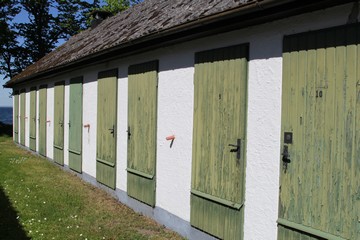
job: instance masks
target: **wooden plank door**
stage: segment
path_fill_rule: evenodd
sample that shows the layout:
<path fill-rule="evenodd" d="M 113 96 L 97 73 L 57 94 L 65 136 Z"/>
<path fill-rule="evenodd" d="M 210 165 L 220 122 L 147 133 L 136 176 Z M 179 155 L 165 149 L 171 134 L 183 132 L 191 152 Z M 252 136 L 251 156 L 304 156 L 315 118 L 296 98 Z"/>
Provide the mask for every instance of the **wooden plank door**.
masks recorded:
<path fill-rule="evenodd" d="M 247 78 L 248 44 L 240 45 L 196 53 L 195 60 L 194 91 L 195 89 L 192 171 L 191 198 L 191 225 L 222 239 L 243 239 L 243 217 L 245 162 L 245 147 L 246 138 L 245 134 L 246 122 L 247 92 Z"/>
<path fill-rule="evenodd" d="M 14 124 L 13 128 L 14 132 L 14 141 L 18 143 L 19 143 L 19 93 L 18 91 L 14 91 L 14 95 L 13 93 L 14 99 Z"/>
<path fill-rule="evenodd" d="M 40 155 L 46 156 L 46 146 L 47 130 L 46 132 L 47 126 L 47 85 L 41 85 L 39 89 L 39 120 L 38 118 L 39 126 L 39 151 L 38 149 Z"/>
<path fill-rule="evenodd" d="M 156 135 L 157 113 L 157 104 L 158 60 L 145 63 L 129 66 L 128 85 L 128 144 L 127 183 L 127 189 L 128 195 L 151 206 L 155 206 L 156 170 Z"/>
<path fill-rule="evenodd" d="M 26 90 L 24 89 L 20 91 L 20 144 L 24 145 L 25 147 L 25 131 L 26 109 Z"/>
<path fill-rule="evenodd" d="M 36 151 L 36 95 L 37 91 L 36 87 L 34 87 L 30 89 L 30 110 L 29 121 L 30 125 L 29 138 L 29 148 L 34 151 Z"/>
<path fill-rule="evenodd" d="M 360 30 L 360 24 L 357 24 L 288 36 L 284 37 L 283 62 L 282 138 L 282 156 L 281 161 L 279 218 L 278 239 L 282 240 L 303 239 L 358 239 L 360 235 L 360 179 L 357 174 L 360 167 Z"/>
<path fill-rule="evenodd" d="M 97 112 L 97 136 L 96 177 L 99 182 L 113 189 L 116 187 L 116 153 L 117 111 L 117 69 L 106 71 L 98 73 L 98 89 Z"/>
<path fill-rule="evenodd" d="M 69 124 L 68 122 L 69 130 L 69 167 L 74 170 L 80 173 L 82 172 L 82 93 L 83 77 L 78 77 L 70 80 L 70 89 L 69 112 Z"/>
<path fill-rule="evenodd" d="M 62 165 L 64 164 L 64 82 L 60 82 L 55 84 L 54 97 L 54 161 L 59 164 Z"/>

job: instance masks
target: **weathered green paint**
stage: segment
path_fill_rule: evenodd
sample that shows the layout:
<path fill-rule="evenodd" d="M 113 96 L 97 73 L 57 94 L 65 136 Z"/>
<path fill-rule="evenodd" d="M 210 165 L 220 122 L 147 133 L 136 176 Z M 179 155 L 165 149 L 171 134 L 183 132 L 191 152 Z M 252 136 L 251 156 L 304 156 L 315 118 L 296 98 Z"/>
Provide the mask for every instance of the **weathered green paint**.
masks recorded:
<path fill-rule="evenodd" d="M 38 145 L 39 151 L 38 149 L 40 155 L 46 156 L 46 145 L 47 131 L 46 133 L 47 127 L 47 85 L 41 85 L 39 89 L 39 120 L 38 118 L 39 126 L 39 147 Z"/>
<path fill-rule="evenodd" d="M 291 222 L 295 226 L 304 226 L 329 235 L 313 236 L 314 239 L 357 239 L 360 235 L 359 211 L 360 207 L 360 182 L 357 172 L 360 167 L 360 80 L 360 24 L 353 24 L 334 28 L 288 36 L 284 37 L 283 66 L 282 134 L 281 142 L 283 151 L 284 145 L 288 146 L 291 161 L 288 165 L 287 172 L 283 166 L 280 178 L 280 199 L 279 218 Z M 305 235 L 304 230 L 289 226 L 279 226 L 278 239 L 298 239 Z M 284 132 L 293 132 L 293 144 L 284 144 Z"/>
<path fill-rule="evenodd" d="M 301 224 L 291 222 L 287 220 L 279 218 L 277 222 L 279 223 L 281 227 L 283 227 L 291 229 L 291 231 L 297 231 L 296 235 L 301 237 L 301 235 L 304 235 L 304 237 L 308 237 L 311 236 L 312 238 L 334 240 L 345 240 L 345 239 L 316 229 L 310 228 L 312 227 L 305 226 Z"/>
<path fill-rule="evenodd" d="M 239 45 L 196 53 L 195 58 L 195 75 L 194 86 L 195 90 L 194 113 L 193 147 L 192 164 L 191 225 L 222 239 L 243 239 L 243 215 L 245 164 L 246 119 L 248 44 Z M 240 159 L 229 144 L 237 145 L 237 139 L 240 139 Z"/>
<path fill-rule="evenodd" d="M 34 151 L 36 151 L 36 97 L 37 91 L 36 87 L 34 87 L 30 89 L 30 106 L 29 125 L 29 148 Z"/>
<path fill-rule="evenodd" d="M 97 161 L 96 166 L 96 177 L 99 182 L 111 188 L 115 189 L 116 185 L 116 150 L 117 116 L 116 118 L 117 110 L 117 69 L 107 71 L 98 73 L 98 89 L 97 112 L 97 153 L 96 157 Z"/>
<path fill-rule="evenodd" d="M 24 145 L 25 147 L 25 129 L 26 111 L 26 90 L 24 89 L 20 91 L 20 144 Z"/>
<path fill-rule="evenodd" d="M 129 66 L 128 101 L 128 160 L 127 189 L 128 195 L 151 206 L 155 206 L 156 176 L 156 135 L 157 113 L 157 93 L 158 71 L 158 61 L 153 61 Z"/>
<path fill-rule="evenodd" d="M 19 141 L 19 93 L 18 91 L 14 91 L 13 98 L 14 96 L 14 124 L 13 128 L 14 134 L 14 141 L 18 143 Z"/>
<path fill-rule="evenodd" d="M 69 124 L 68 122 L 69 130 L 69 167 L 74 170 L 81 173 L 82 171 L 82 93 L 83 77 L 78 77 L 70 80 L 70 88 L 69 111 Z"/>
<path fill-rule="evenodd" d="M 64 82 L 60 82 L 55 84 L 54 95 L 54 149 L 54 161 L 59 164 L 62 165 L 64 164 Z"/>

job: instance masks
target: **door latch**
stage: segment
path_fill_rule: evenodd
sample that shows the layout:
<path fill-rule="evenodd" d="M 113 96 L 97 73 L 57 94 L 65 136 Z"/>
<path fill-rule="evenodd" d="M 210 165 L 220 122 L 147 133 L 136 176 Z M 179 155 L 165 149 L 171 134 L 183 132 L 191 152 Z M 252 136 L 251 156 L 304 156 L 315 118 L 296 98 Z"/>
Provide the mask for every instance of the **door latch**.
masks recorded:
<path fill-rule="evenodd" d="M 111 132 L 109 133 L 113 135 L 114 138 L 114 133 L 115 133 L 114 129 L 115 129 L 113 124 L 113 127 L 109 129 L 107 129 Z"/>
<path fill-rule="evenodd" d="M 128 140 L 130 140 L 131 133 L 130 128 L 130 126 L 128 126 L 128 130 L 126 131 L 128 136 Z"/>
<path fill-rule="evenodd" d="M 237 139 L 237 144 L 238 145 L 230 144 L 227 146 L 234 147 L 234 149 L 231 149 L 230 152 L 236 152 L 237 154 L 237 159 L 240 159 L 241 157 L 241 139 Z"/>
<path fill-rule="evenodd" d="M 286 173 L 288 165 L 291 161 L 290 158 L 289 149 L 288 151 L 288 146 L 286 145 L 284 145 L 282 156 L 284 157 L 282 157 L 284 172 Z"/>

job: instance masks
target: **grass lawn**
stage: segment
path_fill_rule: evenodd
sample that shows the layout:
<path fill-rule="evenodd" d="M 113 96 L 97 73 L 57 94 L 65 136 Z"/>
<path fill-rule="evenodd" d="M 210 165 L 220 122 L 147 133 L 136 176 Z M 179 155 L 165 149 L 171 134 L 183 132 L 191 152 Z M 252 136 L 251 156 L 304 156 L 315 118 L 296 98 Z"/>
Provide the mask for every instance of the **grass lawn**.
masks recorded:
<path fill-rule="evenodd" d="M 183 238 L 151 220 L 136 213 L 118 202 L 106 193 L 84 182 L 77 177 L 60 169 L 52 163 L 17 147 L 9 136 L 0 136 L 0 239 L 18 240 L 27 239 L 44 239 L 48 240 L 55 239 L 65 240 L 70 239 L 153 239 L 183 239 Z"/>

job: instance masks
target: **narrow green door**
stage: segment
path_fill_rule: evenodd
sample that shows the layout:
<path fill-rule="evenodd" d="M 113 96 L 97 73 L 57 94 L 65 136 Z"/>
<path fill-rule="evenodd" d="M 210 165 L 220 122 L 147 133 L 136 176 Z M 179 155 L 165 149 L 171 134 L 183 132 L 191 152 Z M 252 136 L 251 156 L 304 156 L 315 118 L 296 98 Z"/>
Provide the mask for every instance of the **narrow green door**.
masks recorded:
<path fill-rule="evenodd" d="M 194 92 L 195 90 L 194 113 L 193 146 L 192 163 L 191 206 L 191 225 L 222 239 L 243 239 L 244 189 L 245 163 L 245 137 L 246 121 L 248 44 L 239 45 L 196 53 L 195 58 Z"/>
<path fill-rule="evenodd" d="M 24 145 L 25 147 L 25 124 L 26 114 L 26 93 L 25 89 L 24 89 L 20 91 L 20 144 Z"/>
<path fill-rule="evenodd" d="M 358 175 L 360 167 L 360 36 L 360 25 L 356 24 L 317 31 L 288 36 L 284 37 L 283 60 L 283 79 L 281 159 L 279 219 L 278 240 L 313 239 L 359 239 L 360 233 L 360 179 Z"/>
<path fill-rule="evenodd" d="M 99 182 L 113 189 L 116 187 L 116 134 L 117 116 L 116 118 L 117 110 L 117 69 L 106 71 L 98 73 L 98 89 L 97 112 L 97 134 L 96 177 Z"/>
<path fill-rule="evenodd" d="M 157 113 L 157 85 L 158 79 L 157 75 L 158 69 L 158 61 L 152 61 L 150 62 L 129 66 L 128 83 L 128 138 L 127 189 L 128 195 L 145 203 L 151 206 L 155 206 L 156 170 L 156 135 Z"/>
<path fill-rule="evenodd" d="M 64 82 L 60 82 L 55 84 L 54 97 L 54 161 L 59 164 L 62 165 L 64 164 Z"/>
<path fill-rule="evenodd" d="M 82 86 L 83 80 L 82 76 L 77 78 L 70 79 L 70 89 L 69 112 L 69 124 L 68 122 L 69 130 L 69 167 L 74 170 L 81 173 L 82 171 Z"/>
<path fill-rule="evenodd" d="M 47 131 L 46 133 L 47 125 L 47 85 L 41 85 L 39 89 L 39 120 L 38 118 L 39 126 L 39 151 L 38 149 L 40 155 L 46 156 L 46 145 Z"/>
<path fill-rule="evenodd" d="M 37 91 L 36 87 L 30 89 L 30 112 L 29 119 L 30 123 L 29 140 L 29 148 L 34 151 L 36 151 L 36 89 Z"/>
<path fill-rule="evenodd" d="M 14 133 L 14 141 L 18 143 L 19 143 L 19 93 L 18 91 L 14 91 L 14 95 L 13 93 L 14 99 L 14 127 L 13 125 Z"/>

